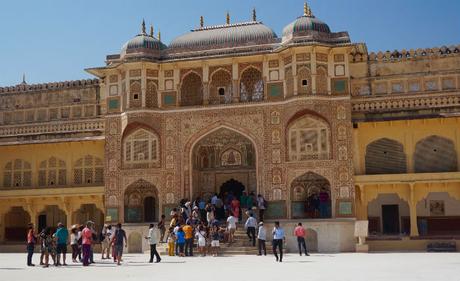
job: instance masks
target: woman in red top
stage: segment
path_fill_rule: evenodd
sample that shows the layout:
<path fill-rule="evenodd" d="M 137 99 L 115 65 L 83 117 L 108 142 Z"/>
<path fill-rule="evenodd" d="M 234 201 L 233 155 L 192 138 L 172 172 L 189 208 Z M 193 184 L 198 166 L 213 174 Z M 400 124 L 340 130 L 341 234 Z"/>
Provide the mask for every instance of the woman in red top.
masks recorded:
<path fill-rule="evenodd" d="M 33 223 L 29 223 L 28 225 L 27 242 L 27 266 L 35 266 L 32 262 L 32 257 L 34 252 L 35 244 L 37 238 L 34 231 L 34 227 Z"/>
<path fill-rule="evenodd" d="M 240 207 L 240 203 L 236 197 L 234 197 L 233 200 L 232 200 L 230 205 L 232 210 L 233 216 L 238 219 L 239 219 Z"/>
<path fill-rule="evenodd" d="M 306 246 L 305 237 L 306 233 L 304 227 L 303 229 L 302 223 L 299 222 L 297 226 L 294 230 L 294 234 L 297 238 L 299 254 L 302 256 L 302 248 L 304 249 L 306 257 L 307 256 L 309 256 Z"/>

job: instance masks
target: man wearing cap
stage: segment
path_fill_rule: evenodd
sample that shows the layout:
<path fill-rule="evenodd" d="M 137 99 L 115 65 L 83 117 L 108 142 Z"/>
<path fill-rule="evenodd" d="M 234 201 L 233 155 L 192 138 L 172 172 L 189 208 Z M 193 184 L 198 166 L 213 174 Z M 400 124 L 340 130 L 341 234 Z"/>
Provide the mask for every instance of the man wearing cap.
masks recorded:
<path fill-rule="evenodd" d="M 266 239 L 266 230 L 263 222 L 260 222 L 259 224 L 258 233 L 258 237 L 257 235 L 258 241 L 258 255 L 261 256 L 262 254 L 262 249 L 264 253 L 264 256 L 266 256 L 266 243 L 265 245 Z"/>
<path fill-rule="evenodd" d="M 67 229 L 65 228 L 63 224 L 59 222 L 58 227 L 55 233 L 55 237 L 57 238 L 57 245 L 56 249 L 57 253 L 57 266 L 61 265 L 60 260 L 60 258 L 61 252 L 63 257 L 62 260 L 63 261 L 62 265 L 67 265 L 66 262 L 67 242 L 69 234 Z"/>

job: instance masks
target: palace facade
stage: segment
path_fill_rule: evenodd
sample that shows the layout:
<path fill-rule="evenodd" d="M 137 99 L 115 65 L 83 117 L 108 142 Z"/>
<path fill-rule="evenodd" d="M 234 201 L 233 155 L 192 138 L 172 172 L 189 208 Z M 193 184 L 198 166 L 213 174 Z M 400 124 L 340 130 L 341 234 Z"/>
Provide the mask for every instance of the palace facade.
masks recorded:
<path fill-rule="evenodd" d="M 226 24 L 206 27 L 202 18 L 199 27 L 175 39 L 167 46 L 143 23 L 140 33 L 126 43 L 118 54 L 108 55 L 104 66 L 86 69 L 95 79 L 30 85 L 26 83 L 0 89 L 0 240 L 4 247 L 24 238 L 26 224 L 31 221 L 41 228 L 62 222 L 68 225 L 93 220 L 100 226 L 105 222 L 124 222 L 128 230 L 130 247 L 134 252 L 145 230 L 145 222 L 157 221 L 161 214 L 167 214 L 184 198 L 209 197 L 215 193 L 229 191 L 261 194 L 268 200 L 267 221 L 282 220 L 288 229 L 300 220 L 310 229 L 309 244 L 314 251 L 355 251 L 354 229 L 356 220 L 368 220 L 370 250 L 424 249 L 429 242 L 460 238 L 460 46 L 369 53 L 365 44 L 352 42 L 347 32 L 334 32 L 305 6 L 304 14 L 285 27 L 280 36 L 257 19 L 254 10 L 251 22 L 231 23 L 228 14 Z M 328 194 L 327 208 L 319 213 L 317 196 L 320 192 Z"/>

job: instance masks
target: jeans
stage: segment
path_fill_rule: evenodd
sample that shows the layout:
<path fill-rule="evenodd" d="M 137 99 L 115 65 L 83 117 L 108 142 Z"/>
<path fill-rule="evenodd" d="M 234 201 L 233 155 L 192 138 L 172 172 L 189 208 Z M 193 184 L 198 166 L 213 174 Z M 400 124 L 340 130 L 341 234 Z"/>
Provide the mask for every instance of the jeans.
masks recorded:
<path fill-rule="evenodd" d="M 264 220 L 264 215 L 265 209 L 259 209 L 259 221 L 263 222 Z"/>
<path fill-rule="evenodd" d="M 72 249 L 72 260 L 76 260 L 77 257 L 79 253 L 78 244 L 73 244 L 71 245 Z"/>
<path fill-rule="evenodd" d="M 305 252 L 305 255 L 309 255 L 308 254 L 306 246 L 305 238 L 303 237 L 297 237 L 298 246 L 299 254 L 302 255 L 302 246 Z"/>
<path fill-rule="evenodd" d="M 262 255 L 262 249 L 265 256 L 266 254 L 266 247 L 265 240 L 259 239 L 258 240 L 258 254 L 261 255 Z"/>
<path fill-rule="evenodd" d="M 189 238 L 191 239 L 186 239 L 185 244 L 185 255 L 188 256 L 193 256 L 193 238 Z"/>
<path fill-rule="evenodd" d="M 278 248 L 280 252 L 279 261 L 282 261 L 283 257 L 283 240 L 281 239 L 274 239 L 273 242 L 273 252 L 275 256 L 277 261 L 278 261 L 277 247 Z"/>
<path fill-rule="evenodd" d="M 248 236 L 251 241 L 252 239 L 252 245 L 255 246 L 256 237 L 255 236 L 255 227 L 248 227 L 247 230 L 247 236 Z"/>
<path fill-rule="evenodd" d="M 89 244 L 83 244 L 82 247 L 83 260 L 83 264 L 84 266 L 88 266 L 89 265 L 90 253 L 91 249 L 91 245 Z"/>
<path fill-rule="evenodd" d="M 32 257 L 34 252 L 35 244 L 33 243 L 28 243 L 27 246 L 27 265 L 31 265 L 32 263 Z"/>
<path fill-rule="evenodd" d="M 150 262 L 153 262 L 153 258 L 154 256 L 156 257 L 156 261 L 159 262 L 161 259 L 159 254 L 156 249 L 156 244 L 151 244 L 150 247 Z"/>

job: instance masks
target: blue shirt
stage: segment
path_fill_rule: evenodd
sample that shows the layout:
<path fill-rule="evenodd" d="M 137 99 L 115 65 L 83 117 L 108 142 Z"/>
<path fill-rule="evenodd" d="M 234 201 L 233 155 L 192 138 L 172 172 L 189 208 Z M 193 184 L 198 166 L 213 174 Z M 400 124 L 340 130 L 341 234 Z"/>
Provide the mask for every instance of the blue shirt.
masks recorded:
<path fill-rule="evenodd" d="M 178 231 L 176 236 L 177 238 L 177 243 L 180 244 L 185 243 L 185 233 L 182 231 Z"/>
<path fill-rule="evenodd" d="M 68 230 L 64 227 L 60 227 L 62 228 L 58 228 L 55 234 L 57 238 L 57 244 L 67 244 L 68 234 Z"/>
<path fill-rule="evenodd" d="M 285 234 L 284 233 L 284 229 L 280 227 L 278 228 L 274 228 L 273 233 L 273 239 L 277 240 L 282 239 L 284 239 Z"/>

